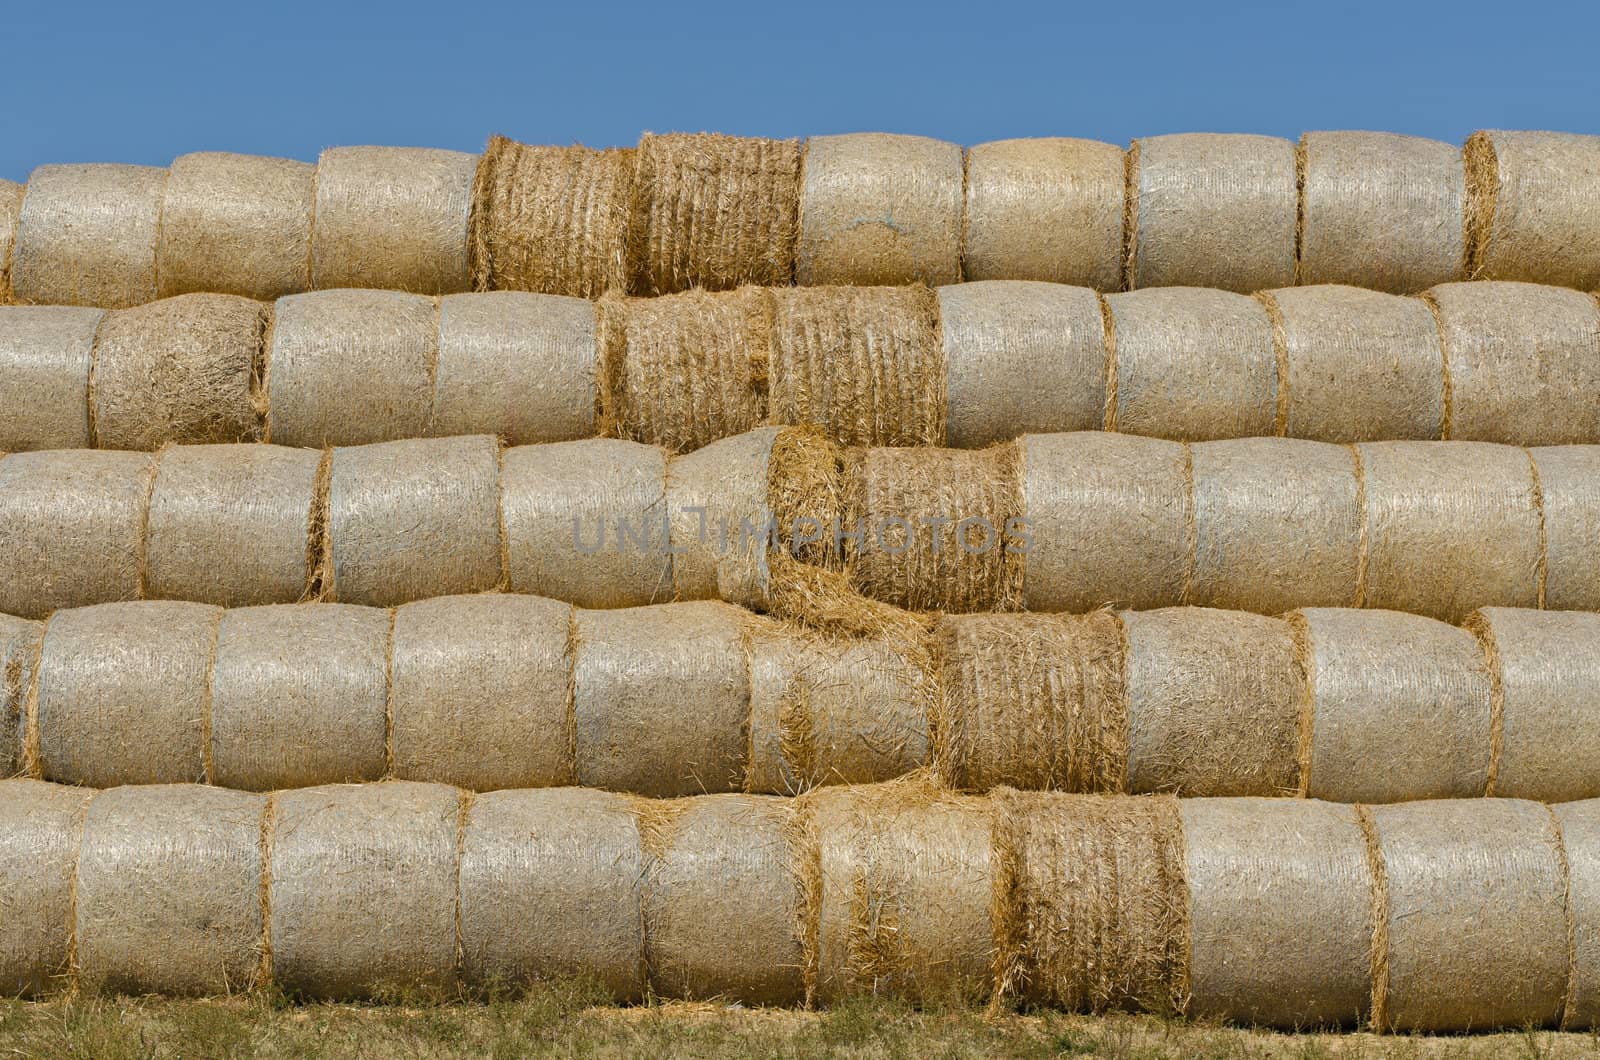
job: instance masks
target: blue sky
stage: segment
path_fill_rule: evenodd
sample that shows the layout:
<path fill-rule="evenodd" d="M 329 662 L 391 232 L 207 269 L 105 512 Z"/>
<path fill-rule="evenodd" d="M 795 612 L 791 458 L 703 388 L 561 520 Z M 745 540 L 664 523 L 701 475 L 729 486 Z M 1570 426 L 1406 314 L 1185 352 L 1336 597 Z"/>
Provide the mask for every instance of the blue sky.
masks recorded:
<path fill-rule="evenodd" d="M 372 143 L 479 149 L 491 131 L 538 143 L 632 144 L 642 129 L 790 136 L 869 129 L 921 133 L 966 143 L 1024 135 L 1080 135 L 1124 143 L 1135 136 L 1194 130 L 1265 132 L 1293 137 L 1306 128 L 1375 128 L 1460 140 L 1476 127 L 1548 128 L 1600 134 L 1600 4 L 1347 2 L 1223 4 L 1102 1 L 1092 4 L 655 3 L 564 4 L 434 3 L 347 4 L 188 2 L 142 5 L 19 0 L 0 16 L 7 94 L 0 108 L 0 177 L 18 180 L 44 162 L 111 161 L 163 164 L 187 150 L 228 150 L 311 159 L 326 145 Z"/>

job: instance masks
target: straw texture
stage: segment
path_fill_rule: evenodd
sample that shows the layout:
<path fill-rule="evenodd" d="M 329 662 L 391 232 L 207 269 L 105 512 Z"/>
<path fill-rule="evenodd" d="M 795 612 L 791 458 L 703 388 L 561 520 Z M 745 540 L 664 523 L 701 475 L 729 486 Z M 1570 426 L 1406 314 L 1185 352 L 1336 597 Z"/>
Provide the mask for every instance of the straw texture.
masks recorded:
<path fill-rule="evenodd" d="M 33 686 L 34 673 L 44 630 L 42 624 L 8 616 L 0 616 L 0 735 L 0 780 L 11 777 L 23 772 L 26 758 L 27 698 Z"/>
<path fill-rule="evenodd" d="M 149 302 L 157 296 L 157 241 L 167 172 L 162 168 L 114 164 L 41 165 L 29 177 L 12 250 L 11 284 L 18 303 L 77 305 L 123 308 Z"/>
<path fill-rule="evenodd" d="M 778 428 L 761 428 L 713 444 L 668 462 L 666 469 L 666 529 L 670 536 L 672 589 L 678 599 L 717 599 L 760 608 L 768 599 L 772 512 L 769 506 L 769 472 L 774 444 L 780 432 Z"/>
<path fill-rule="evenodd" d="M 11 284 L 12 261 L 14 245 L 25 189 L 23 185 L 10 181 L 0 181 L 0 305 L 10 305 L 14 300 Z"/>
<path fill-rule="evenodd" d="M 1551 812 L 1557 823 L 1568 870 L 1567 903 L 1570 919 L 1571 968 L 1561 1029 L 1594 1026 L 1600 1017 L 1600 801 L 1589 801 L 1551 807 Z"/>
<path fill-rule="evenodd" d="M 96 333 L 106 313 L 97 309 L 60 306 L 22 306 L 0 310 L 0 405 L 7 413 L 0 421 L 0 452 L 46 449 L 88 448 L 93 442 L 88 406 L 88 390 Z"/>
<path fill-rule="evenodd" d="M 1472 278 L 1516 280 L 1563 285 L 1590 291 L 1600 286 L 1600 151 L 1600 137 L 1560 133 L 1489 130 L 1477 133 L 1466 142 L 1465 153 L 1470 200 Z"/>
<path fill-rule="evenodd" d="M 1538 480 L 1544 542 L 1545 575 L 1540 603 L 1551 610 L 1600 610 L 1600 566 L 1591 561 L 1600 551 L 1600 521 L 1592 515 L 1600 499 L 1600 450 L 1592 446 L 1566 446 L 1531 449 L 1529 455 Z"/>
<path fill-rule="evenodd" d="M 312 221 L 317 180 L 317 166 L 287 159 L 213 152 L 180 155 L 169 168 L 160 221 L 158 297 L 209 291 L 267 300 L 311 289 Z"/>
<path fill-rule="evenodd" d="M 93 793 L 26 780 L 0 780 L 0 898 L 0 970 L 0 995 L 28 997 L 43 994 L 66 979 L 71 946 L 75 871 L 83 813 Z"/>

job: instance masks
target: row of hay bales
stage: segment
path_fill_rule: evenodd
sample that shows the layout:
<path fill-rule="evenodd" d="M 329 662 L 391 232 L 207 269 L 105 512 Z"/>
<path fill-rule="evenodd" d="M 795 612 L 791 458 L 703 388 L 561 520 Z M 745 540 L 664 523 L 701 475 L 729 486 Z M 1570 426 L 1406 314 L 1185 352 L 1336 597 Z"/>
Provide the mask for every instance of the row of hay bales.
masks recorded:
<path fill-rule="evenodd" d="M 487 594 L 439 598 L 388 609 L 314 603 L 234 609 L 182 602 L 132 602 L 56 612 L 46 623 L 0 617 L 0 663 L 9 677 L 0 717 L 0 773 L 96 787 L 198 781 L 253 791 L 394 778 L 486 790 L 575 784 L 657 797 L 733 791 L 790 795 L 820 785 L 885 781 L 928 766 L 946 788 L 981 791 L 994 787 L 1206 796 L 1285 795 L 1368 803 L 1491 795 L 1559 802 L 1600 796 L 1600 614 L 1485 608 L 1459 627 L 1400 612 L 1310 608 L 1279 617 L 1199 608 L 1061 615 L 908 616 L 872 635 L 831 636 L 710 601 L 591 611 L 537 597 Z"/>
<path fill-rule="evenodd" d="M 991 281 L 939 287 L 744 288 L 733 292 L 585 299 L 513 292 L 430 296 L 371 290 L 316 291 L 265 303 L 230 295 L 188 294 L 121 311 L 67 306 L 0 306 L 0 404 L 14 410 L 0 425 L 0 451 L 98 447 L 147 451 L 168 442 L 214 443 L 262 440 L 293 446 L 350 445 L 427 436 L 493 433 L 516 445 L 612 435 L 683 451 L 769 423 L 817 425 L 839 445 L 980 447 L 1024 434 L 1099 429 L 1189 441 L 1273 435 L 1337 442 L 1439 438 L 1540 445 L 1600 442 L 1600 301 L 1567 288 L 1500 282 L 1453 283 L 1413 298 L 1337 286 L 1292 288 L 1248 296 L 1211 289 L 1165 288 L 1102 296 L 1086 288 L 1024 281 Z"/>
<path fill-rule="evenodd" d="M 495 137 L 483 156 L 421 148 L 347 147 L 327 149 L 316 163 L 217 153 L 183 155 L 168 168 L 108 164 L 40 166 L 24 186 L 0 182 L 0 289 L 21 302 L 125 307 L 180 293 L 212 291 L 267 299 L 313 289 L 372 287 L 436 294 L 501 288 L 594 298 L 609 289 L 649 294 L 755 285 L 954 283 L 964 280 L 1034 279 L 1112 290 L 1185 284 L 1248 291 L 1308 283 L 1345 283 L 1406 294 L 1460 278 L 1523 280 L 1592 290 L 1600 282 L 1600 136 L 1498 131 L 1477 133 L 1464 146 L 1371 132 L 1312 132 L 1295 142 L 1254 135 L 1186 134 L 1136 139 L 1130 149 L 1065 137 L 1001 141 L 970 148 L 920 137 L 868 133 L 777 141 L 701 134 L 646 135 L 635 150 L 529 146 Z"/>

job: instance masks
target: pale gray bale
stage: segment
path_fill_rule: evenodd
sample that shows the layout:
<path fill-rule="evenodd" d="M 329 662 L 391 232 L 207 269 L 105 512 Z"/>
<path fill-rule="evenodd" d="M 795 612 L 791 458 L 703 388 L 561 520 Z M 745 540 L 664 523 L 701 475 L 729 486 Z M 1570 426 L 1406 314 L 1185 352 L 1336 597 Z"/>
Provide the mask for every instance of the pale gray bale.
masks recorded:
<path fill-rule="evenodd" d="M 0 615 L 0 781 L 23 773 L 27 760 L 28 700 L 44 631 L 44 623 Z"/>
<path fill-rule="evenodd" d="M 95 792 L 23 779 L 0 780 L 0 997 L 36 997 L 66 984 L 73 932 L 74 886 L 83 815 Z"/>
<path fill-rule="evenodd" d="M 297 160 L 219 152 L 198 152 L 178 156 L 170 167 L 162 208 L 158 254 L 158 292 L 161 297 L 195 291 L 213 291 L 269 300 L 310 289 L 311 235 L 317 167 Z"/>
<path fill-rule="evenodd" d="M 1600 610 L 1600 565 L 1592 561 L 1600 552 L 1600 446 L 1564 446 L 1529 449 L 1538 478 L 1544 534 L 1545 582 L 1540 605 L 1553 610 Z"/>
<path fill-rule="evenodd" d="M 11 283 L 12 258 L 16 233 L 26 186 L 8 180 L 0 180 L 0 306 L 13 304 L 14 298 Z"/>
<path fill-rule="evenodd" d="M 62 306 L 7 306 L 0 309 L 0 407 L 7 412 L 0 420 L 0 452 L 84 448 L 92 444 L 88 399 L 88 387 L 96 335 L 105 312 L 99 309 Z"/>
<path fill-rule="evenodd" d="M 1465 145 L 1474 247 L 1473 278 L 1529 281 L 1592 290 L 1600 286 L 1600 136 L 1541 131 L 1488 130 L 1474 134 Z"/>
<path fill-rule="evenodd" d="M 1570 977 L 1561 1027 L 1565 1029 L 1593 1028 L 1600 1024 L 1600 798 L 1550 807 L 1559 827 L 1568 870 L 1568 907 L 1571 923 L 1569 938 L 1571 949 Z"/>
<path fill-rule="evenodd" d="M 40 165 L 30 176 L 23 199 L 12 252 L 11 284 L 18 303 L 98 306 L 109 309 L 140 305 L 157 297 L 157 244 L 167 170 L 157 167 L 117 164 Z"/>
<path fill-rule="evenodd" d="M 718 441 L 690 453 L 669 458 L 666 470 L 666 507 L 669 514 L 673 588 L 678 599 L 720 599 L 760 609 L 767 601 L 769 577 L 769 552 L 775 543 L 768 534 L 772 516 L 769 498 L 769 471 L 773 446 L 781 428 L 766 427 Z"/>

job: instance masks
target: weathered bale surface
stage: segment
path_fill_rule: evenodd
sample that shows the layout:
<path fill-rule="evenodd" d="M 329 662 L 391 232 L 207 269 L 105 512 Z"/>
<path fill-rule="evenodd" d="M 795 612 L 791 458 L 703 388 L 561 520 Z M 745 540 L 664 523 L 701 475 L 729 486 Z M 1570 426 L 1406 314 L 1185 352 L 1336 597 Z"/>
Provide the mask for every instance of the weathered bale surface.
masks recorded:
<path fill-rule="evenodd" d="M 75 875 L 83 815 L 95 793 L 28 780 L 0 780 L 0 914 L 0 996 L 38 996 L 61 984 L 67 974 L 71 950 Z"/>
<path fill-rule="evenodd" d="M 672 588 L 678 599 L 719 599 L 757 608 L 768 600 L 772 513 L 769 503 L 769 471 L 778 428 L 763 428 L 716 442 L 700 450 L 671 460 L 667 463 L 665 508 L 670 535 Z"/>
<path fill-rule="evenodd" d="M 1529 449 L 1540 492 L 1546 575 L 1540 605 L 1553 610 L 1600 610 L 1600 565 L 1592 561 L 1600 552 L 1600 475 L 1600 446 L 1565 446 Z"/>
<path fill-rule="evenodd" d="M 1590 290 L 1600 287 L 1600 136 L 1524 131 L 1485 131 L 1474 134 L 1466 143 L 1465 154 L 1470 206 L 1472 278 L 1516 280 L 1554 284 Z"/>
<path fill-rule="evenodd" d="M 470 290 L 468 220 L 478 156 L 447 150 L 397 147 L 337 147 L 324 150 L 318 162 L 312 233 L 311 279 L 313 288 L 378 288 L 434 295 Z"/>
<path fill-rule="evenodd" d="M 966 280 L 1034 280 L 1080 285 L 1104 292 L 1121 286 L 1126 161 L 1122 148 L 1097 141 L 1069 138 L 1031 138 L 989 142 L 969 148 L 966 161 L 964 267 Z"/>
<path fill-rule="evenodd" d="M 1338 131 L 1304 133 L 1299 145 L 1301 167 L 1300 244 L 1298 284 L 1344 284 L 1400 294 L 1418 292 L 1436 284 L 1463 278 L 1466 267 L 1464 209 L 1466 196 L 1461 151 L 1452 144 L 1383 132 Z"/>
<path fill-rule="evenodd" d="M 27 701 L 44 631 L 43 624 L 0 614 L 0 781 L 23 772 L 26 758 Z"/>
<path fill-rule="evenodd" d="M 12 254 L 11 284 L 18 303 L 85 305 L 113 309 L 143 304 L 157 297 L 157 243 L 167 171 L 163 168 L 117 164 L 43 165 L 32 172 L 22 204 Z"/>
<path fill-rule="evenodd" d="M 1129 260 L 1126 280 L 1130 288 L 1169 286 L 1213 287 L 1244 293 L 1294 284 L 1298 203 L 1295 146 L 1286 140 L 1263 136 L 1199 133 L 1135 139 L 1129 161 Z"/>
<path fill-rule="evenodd" d="M 960 282 L 963 215 L 963 151 L 958 145 L 921 137 L 878 133 L 810 137 L 804 151 L 796 277 L 800 285 L 925 283 L 931 285 Z"/>
<path fill-rule="evenodd" d="M 1559 829 L 1568 871 L 1567 905 L 1570 918 L 1569 941 L 1571 949 L 1570 975 L 1561 1025 L 1562 1029 L 1593 1027 L 1600 1021 L 1600 799 L 1557 805 L 1551 808 Z"/>
<path fill-rule="evenodd" d="M 0 181 L 0 305 L 11 305 L 14 301 L 11 280 L 13 250 L 25 189 L 23 185 L 10 181 Z"/>
<path fill-rule="evenodd" d="M 180 155 L 169 168 L 162 208 L 157 259 L 160 297 L 193 292 L 211 291 L 269 300 L 311 288 L 311 237 L 318 168 L 295 160 L 215 152 Z"/>
<path fill-rule="evenodd" d="M 262 936 L 260 839 L 266 800 L 263 796 L 197 786 L 122 787 L 104 792 L 89 805 L 76 871 L 75 929 L 78 976 L 87 989 L 122 993 L 215 996 L 252 990 L 257 984 Z"/>
<path fill-rule="evenodd" d="M 88 407 L 88 390 L 96 333 L 106 313 L 98 309 L 61 306 L 19 306 L 0 310 L 0 406 L 6 413 L 0 420 L 0 452 L 78 448 L 88 448 L 93 444 Z"/>

